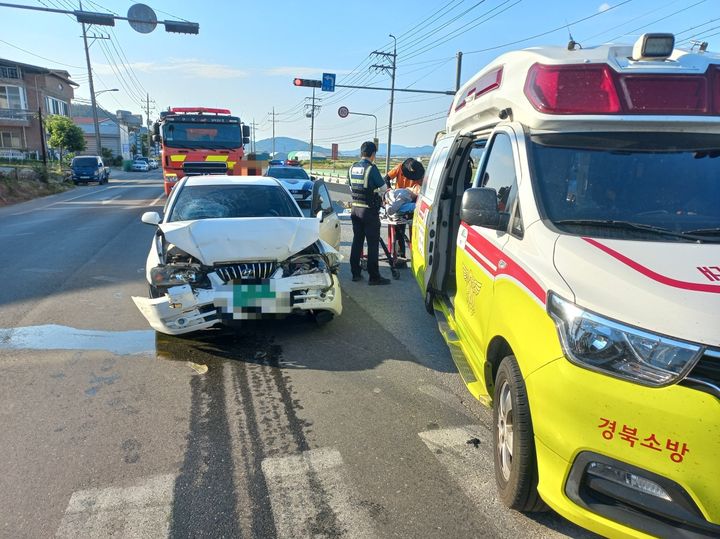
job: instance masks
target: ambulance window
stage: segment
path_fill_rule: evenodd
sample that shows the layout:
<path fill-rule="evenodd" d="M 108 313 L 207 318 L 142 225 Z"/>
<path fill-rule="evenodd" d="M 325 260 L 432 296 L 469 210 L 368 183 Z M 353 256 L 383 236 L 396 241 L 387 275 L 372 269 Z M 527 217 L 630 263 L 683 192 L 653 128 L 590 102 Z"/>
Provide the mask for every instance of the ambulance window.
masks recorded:
<path fill-rule="evenodd" d="M 431 157 L 426 173 L 426 177 L 421 189 L 421 194 L 431 199 L 434 199 L 442 172 L 444 168 L 450 147 L 454 141 L 454 137 L 447 137 L 439 141 Z"/>
<path fill-rule="evenodd" d="M 479 186 L 495 189 L 498 199 L 498 211 L 502 213 L 512 213 L 514 204 L 517 196 L 516 175 L 512 146 L 509 136 L 503 133 L 498 133 L 494 138 L 480 179 Z M 514 232 L 522 228 L 521 223 L 516 223 L 514 218 L 512 228 Z"/>

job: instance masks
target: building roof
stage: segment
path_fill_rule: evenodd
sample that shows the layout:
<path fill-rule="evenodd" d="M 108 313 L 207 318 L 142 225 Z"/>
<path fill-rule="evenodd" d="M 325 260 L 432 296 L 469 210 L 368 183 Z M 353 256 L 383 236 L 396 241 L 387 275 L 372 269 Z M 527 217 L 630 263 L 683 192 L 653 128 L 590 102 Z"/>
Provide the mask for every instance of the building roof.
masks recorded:
<path fill-rule="evenodd" d="M 25 72 L 43 74 L 49 74 L 57 77 L 63 80 L 70 85 L 77 88 L 81 85 L 71 80 L 69 72 L 64 70 L 52 69 L 33 65 L 2 58 L 0 58 L 0 65 L 4 65 L 14 67 L 20 67 Z"/>

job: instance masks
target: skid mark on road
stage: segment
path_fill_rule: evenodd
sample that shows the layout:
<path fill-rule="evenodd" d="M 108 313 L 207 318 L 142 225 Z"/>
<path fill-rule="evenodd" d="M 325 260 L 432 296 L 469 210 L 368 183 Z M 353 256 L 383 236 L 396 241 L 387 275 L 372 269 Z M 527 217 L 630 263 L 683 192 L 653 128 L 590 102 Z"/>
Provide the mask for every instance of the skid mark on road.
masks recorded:
<path fill-rule="evenodd" d="M 158 475 L 144 479 L 133 486 L 83 490 L 73 493 L 56 534 L 58 538 L 76 539 L 106 537 L 167 537 L 169 529 L 169 519 L 171 510 L 174 475 Z"/>
<path fill-rule="evenodd" d="M 330 448 L 321 448 L 307 451 L 297 455 L 264 459 L 262 466 L 270 495 L 275 524 L 279 537 L 288 538 L 323 537 L 372 538 L 377 536 L 373 529 L 371 518 L 361 503 L 352 499 L 350 489 L 344 476 L 342 457 L 337 450 Z M 318 484 L 321 488 L 329 511 L 318 511 L 315 496 Z"/>

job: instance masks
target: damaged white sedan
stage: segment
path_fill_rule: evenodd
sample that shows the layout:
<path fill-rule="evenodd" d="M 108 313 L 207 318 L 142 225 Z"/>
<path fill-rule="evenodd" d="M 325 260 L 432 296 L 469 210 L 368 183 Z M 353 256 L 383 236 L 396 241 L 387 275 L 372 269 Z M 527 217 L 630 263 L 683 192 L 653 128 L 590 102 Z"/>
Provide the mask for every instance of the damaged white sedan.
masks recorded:
<path fill-rule="evenodd" d="M 339 229 L 326 186 L 320 181 L 315 185 L 311 217 L 305 217 L 288 191 L 275 179 L 261 177 L 198 176 L 185 178 L 176 185 L 166 205 L 164 217 L 153 211 L 143 214 L 142 222 L 158 226 L 146 263 L 146 275 L 149 285 L 149 298 L 133 297 L 133 301 L 152 327 L 159 332 L 176 335 L 250 319 L 281 316 L 301 312 L 309 313 L 320 323 L 325 323 L 342 312 L 341 294 L 337 273 L 338 261 Z"/>

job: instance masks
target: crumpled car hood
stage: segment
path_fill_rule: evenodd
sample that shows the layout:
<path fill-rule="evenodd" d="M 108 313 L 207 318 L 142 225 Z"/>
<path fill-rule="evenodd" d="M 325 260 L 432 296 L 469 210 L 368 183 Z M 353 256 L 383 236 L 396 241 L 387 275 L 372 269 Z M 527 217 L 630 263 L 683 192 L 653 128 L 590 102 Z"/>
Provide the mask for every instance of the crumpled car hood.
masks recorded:
<path fill-rule="evenodd" d="M 159 228 L 164 234 L 166 240 L 196 258 L 204 265 L 211 265 L 219 263 L 249 261 L 283 261 L 319 240 L 319 220 L 302 217 L 262 217 L 260 218 L 223 218 L 192 221 L 180 221 L 160 224 Z"/>

